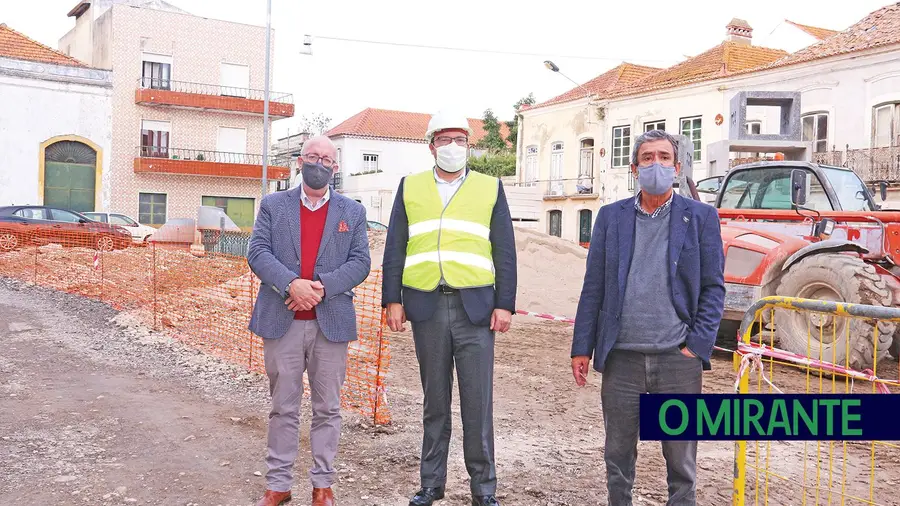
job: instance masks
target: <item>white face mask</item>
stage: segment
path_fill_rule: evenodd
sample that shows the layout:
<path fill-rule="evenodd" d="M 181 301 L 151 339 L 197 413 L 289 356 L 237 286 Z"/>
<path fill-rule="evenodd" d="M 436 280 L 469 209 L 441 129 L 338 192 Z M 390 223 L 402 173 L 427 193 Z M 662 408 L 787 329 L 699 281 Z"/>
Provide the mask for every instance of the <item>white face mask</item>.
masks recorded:
<path fill-rule="evenodd" d="M 438 167 L 447 172 L 455 173 L 461 170 L 466 166 L 467 158 L 467 148 L 459 145 L 454 142 L 445 146 L 436 148 L 437 156 L 436 160 Z"/>

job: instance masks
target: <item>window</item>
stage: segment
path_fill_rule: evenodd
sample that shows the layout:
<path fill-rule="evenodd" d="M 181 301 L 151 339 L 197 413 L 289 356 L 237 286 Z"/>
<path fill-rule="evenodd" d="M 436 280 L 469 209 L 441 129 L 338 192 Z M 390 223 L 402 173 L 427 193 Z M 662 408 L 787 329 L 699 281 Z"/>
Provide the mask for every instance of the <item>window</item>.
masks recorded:
<path fill-rule="evenodd" d="M 155 157 L 168 158 L 169 150 L 170 122 L 160 121 L 142 120 L 141 157 Z"/>
<path fill-rule="evenodd" d="M 374 173 L 378 171 L 378 161 L 379 155 L 375 154 L 363 154 L 363 168 L 362 173 Z"/>
<path fill-rule="evenodd" d="M 537 146 L 528 146 L 526 149 L 525 174 L 525 178 L 524 180 L 525 186 L 534 186 L 534 185 L 538 178 L 538 150 Z"/>
<path fill-rule="evenodd" d="M 748 121 L 746 124 L 747 133 L 757 135 L 761 133 L 761 121 Z"/>
<path fill-rule="evenodd" d="M 117 214 L 109 215 L 109 222 L 114 225 L 127 226 L 137 226 L 136 222 L 130 218 L 126 216 Z"/>
<path fill-rule="evenodd" d="M 220 94 L 224 96 L 248 97 L 250 82 L 250 71 L 249 66 L 225 63 L 221 63 L 220 70 L 220 81 L 221 89 Z"/>
<path fill-rule="evenodd" d="M 665 120 L 659 120 L 657 121 L 653 121 L 644 123 L 644 131 L 645 133 L 650 131 L 655 130 L 665 131 Z"/>
<path fill-rule="evenodd" d="M 790 187 L 791 167 L 773 167 L 771 168 L 758 168 L 735 173 L 728 181 L 727 185 L 722 191 L 721 208 L 728 209 L 762 209 L 785 210 L 792 209 Z M 833 210 L 824 188 L 816 175 L 809 171 L 810 190 L 805 207 L 819 211 L 829 211 Z"/>
<path fill-rule="evenodd" d="M 827 152 L 827 146 L 828 115 L 824 113 L 816 113 L 806 115 L 802 117 L 802 141 L 814 141 L 813 152 Z"/>
<path fill-rule="evenodd" d="M 701 117 L 684 118 L 681 119 L 681 134 L 686 136 L 693 141 L 693 162 L 699 162 L 701 159 L 701 145 L 702 123 Z"/>
<path fill-rule="evenodd" d="M 246 163 L 245 158 L 247 143 L 247 130 L 244 128 L 219 127 L 217 132 L 216 157 L 217 161 L 224 163 Z"/>
<path fill-rule="evenodd" d="M 630 130 L 630 126 L 613 127 L 613 132 L 612 167 L 626 167 L 630 165 L 631 135 Z"/>
<path fill-rule="evenodd" d="M 102 213 L 82 213 L 83 215 L 92 220 L 97 222 L 108 223 L 107 215 Z"/>
<path fill-rule="evenodd" d="M 57 209 L 52 209 L 51 211 L 52 221 L 71 223 L 79 223 L 82 218 L 74 213 L 68 211 Z"/>
<path fill-rule="evenodd" d="M 172 60 L 170 56 L 147 53 L 142 54 L 142 87 L 147 88 L 169 90 L 170 84 Z"/>
<path fill-rule="evenodd" d="M 561 225 L 562 211 L 558 210 L 552 210 L 548 212 L 549 216 L 549 234 L 557 237 L 561 237 L 561 232 L 562 228 Z"/>
<path fill-rule="evenodd" d="M 588 209 L 583 209 L 578 212 L 579 218 L 579 243 L 589 243 L 591 238 L 592 226 L 592 211 Z"/>
<path fill-rule="evenodd" d="M 843 211 L 875 211 L 867 197 L 868 192 L 860 178 L 852 170 L 833 168 L 821 167 L 830 184 Z"/>
<path fill-rule="evenodd" d="M 887 104 L 874 108 L 873 135 L 873 140 L 875 148 L 894 146 L 900 144 L 900 117 L 900 104 Z"/>
<path fill-rule="evenodd" d="M 225 213 L 238 227 L 245 228 L 252 228 L 254 221 L 254 198 L 248 198 L 211 196 L 203 196 L 201 202 L 203 206 L 209 206 L 218 207 L 225 211 Z"/>
<path fill-rule="evenodd" d="M 581 154 L 579 175 L 579 179 L 585 178 L 589 179 L 593 179 L 593 158 L 594 140 L 589 138 L 581 141 Z"/>
<path fill-rule="evenodd" d="M 42 208 L 26 208 L 17 210 L 14 214 L 15 215 L 23 218 L 37 220 L 48 220 L 48 214 L 46 209 Z"/>
<path fill-rule="evenodd" d="M 550 184 L 549 193 L 555 195 L 562 195 L 563 191 L 563 183 L 562 179 L 564 156 L 564 142 L 553 142 L 551 145 L 551 161 Z"/>
<path fill-rule="evenodd" d="M 165 224 L 167 215 L 167 196 L 164 194 L 148 193 L 139 193 L 139 208 L 138 219 L 139 223 L 149 225 L 161 225 Z"/>

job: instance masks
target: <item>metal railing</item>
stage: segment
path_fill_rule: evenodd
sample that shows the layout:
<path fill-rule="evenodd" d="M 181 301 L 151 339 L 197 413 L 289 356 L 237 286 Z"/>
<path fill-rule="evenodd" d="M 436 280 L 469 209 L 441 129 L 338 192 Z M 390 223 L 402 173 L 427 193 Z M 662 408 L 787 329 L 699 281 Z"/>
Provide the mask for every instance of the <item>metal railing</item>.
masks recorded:
<path fill-rule="evenodd" d="M 137 149 L 137 155 L 141 158 L 162 158 L 175 160 L 200 161 L 235 164 L 262 165 L 263 155 L 259 154 L 253 154 L 222 152 L 208 150 L 177 148 L 173 148 L 165 146 L 139 146 Z M 269 156 L 269 165 L 276 166 L 274 156 Z"/>
<path fill-rule="evenodd" d="M 257 89 L 231 87 L 212 84 L 197 83 L 155 78 L 138 78 L 138 87 L 146 89 L 154 89 L 187 93 L 217 96 L 244 98 L 255 100 L 264 100 L 266 91 Z M 292 93 L 278 93 L 270 91 L 269 98 L 270 102 L 293 104 Z"/>
<path fill-rule="evenodd" d="M 543 193 L 545 197 L 572 197 L 597 195 L 599 191 L 592 176 L 586 176 L 577 178 L 553 179 L 538 182 L 543 188 Z"/>
<path fill-rule="evenodd" d="M 900 146 L 895 146 L 876 148 L 849 149 L 849 144 L 845 150 L 836 150 L 825 152 L 814 153 L 812 157 L 814 162 L 822 164 L 852 168 L 863 181 L 868 182 L 887 180 L 886 181 L 900 182 Z"/>

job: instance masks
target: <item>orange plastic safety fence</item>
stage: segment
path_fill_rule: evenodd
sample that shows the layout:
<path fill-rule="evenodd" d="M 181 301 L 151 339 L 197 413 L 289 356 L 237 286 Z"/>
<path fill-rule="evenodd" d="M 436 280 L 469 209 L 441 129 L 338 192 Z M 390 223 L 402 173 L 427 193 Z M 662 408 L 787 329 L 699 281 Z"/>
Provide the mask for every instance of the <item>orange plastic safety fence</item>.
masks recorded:
<path fill-rule="evenodd" d="M 260 284 L 259 279 L 251 272 L 244 256 L 214 252 L 224 248 L 132 243 L 130 236 L 116 233 L 102 224 L 73 224 L 69 229 L 0 223 L 0 275 L 102 301 L 196 349 L 257 373 L 265 374 L 262 340 L 247 329 Z M 373 270 L 365 281 L 354 289 L 359 338 L 350 344 L 346 379 L 342 395 L 342 405 L 380 424 L 390 423 L 390 414 L 386 403 L 385 382 L 390 362 L 389 342 L 384 332 L 385 316 L 381 304 L 381 270 Z"/>

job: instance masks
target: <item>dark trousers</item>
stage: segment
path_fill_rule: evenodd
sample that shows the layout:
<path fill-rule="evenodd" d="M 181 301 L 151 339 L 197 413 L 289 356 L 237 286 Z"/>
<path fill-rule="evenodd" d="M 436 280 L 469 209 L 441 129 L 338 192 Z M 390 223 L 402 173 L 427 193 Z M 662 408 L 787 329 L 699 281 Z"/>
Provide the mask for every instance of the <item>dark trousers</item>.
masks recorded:
<path fill-rule="evenodd" d="M 601 399 L 606 435 L 605 452 L 609 506 L 631 506 L 640 426 L 639 406 L 641 393 L 702 393 L 702 362 L 697 358 L 689 358 L 676 351 L 654 354 L 615 350 L 608 355 L 601 381 Z M 662 441 L 662 451 L 667 465 L 668 506 L 696 505 L 696 463 L 697 441 Z"/>
<path fill-rule="evenodd" d="M 494 495 L 496 490 L 492 412 L 494 349 L 494 332 L 487 326 L 475 326 L 468 320 L 459 294 L 443 294 L 439 295 L 438 306 L 433 316 L 427 321 L 411 323 L 424 394 L 423 435 L 420 473 L 422 487 L 437 487 L 445 485 L 452 423 L 451 408 L 454 363 L 457 372 L 460 395 L 460 407 L 463 430 L 463 452 L 473 495 Z"/>

